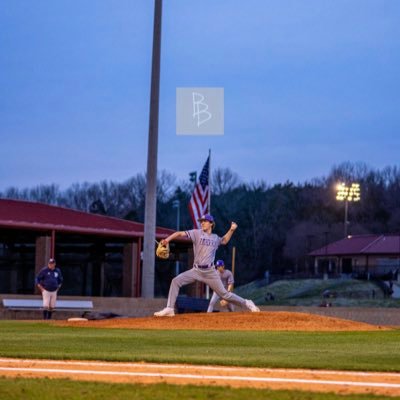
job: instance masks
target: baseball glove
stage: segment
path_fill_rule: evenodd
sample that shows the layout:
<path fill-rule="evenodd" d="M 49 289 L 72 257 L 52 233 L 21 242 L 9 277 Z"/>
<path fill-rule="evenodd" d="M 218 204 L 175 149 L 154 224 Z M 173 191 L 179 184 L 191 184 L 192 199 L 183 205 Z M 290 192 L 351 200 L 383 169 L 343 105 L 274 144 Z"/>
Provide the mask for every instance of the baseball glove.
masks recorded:
<path fill-rule="evenodd" d="M 220 306 L 222 307 L 226 307 L 228 304 L 229 303 L 225 300 L 223 298 L 220 302 Z"/>
<path fill-rule="evenodd" d="M 156 256 L 159 258 L 163 259 L 167 259 L 169 258 L 170 250 L 168 242 L 166 245 L 159 242 L 156 251 Z"/>

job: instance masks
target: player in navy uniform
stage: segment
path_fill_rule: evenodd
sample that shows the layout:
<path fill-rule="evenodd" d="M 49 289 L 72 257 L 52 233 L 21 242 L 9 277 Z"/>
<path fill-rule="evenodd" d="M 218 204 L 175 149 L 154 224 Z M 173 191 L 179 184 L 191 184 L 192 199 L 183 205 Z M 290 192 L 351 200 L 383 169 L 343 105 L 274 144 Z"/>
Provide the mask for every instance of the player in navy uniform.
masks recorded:
<path fill-rule="evenodd" d="M 55 259 L 51 258 L 48 263 L 48 266 L 41 269 L 36 278 L 35 282 L 42 294 L 43 302 L 43 319 L 51 319 L 53 309 L 55 308 L 58 290 L 59 290 L 63 282 L 62 274 L 60 269 L 56 267 L 56 263 Z"/>
<path fill-rule="evenodd" d="M 253 312 L 260 312 L 259 308 L 250 300 L 242 298 L 233 293 L 226 290 L 221 281 L 220 274 L 216 271 L 214 263 L 215 255 L 217 248 L 228 243 L 237 227 L 236 223 L 232 222 L 230 228 L 222 238 L 211 232 L 215 225 L 214 218 L 209 214 L 204 214 L 199 220 L 201 223 L 201 229 L 196 229 L 185 231 L 177 231 L 161 241 L 164 245 L 175 239 L 181 237 L 187 237 L 193 242 L 194 260 L 193 268 L 182 273 L 175 277 L 171 283 L 166 307 L 160 311 L 153 313 L 157 317 L 162 317 L 167 316 L 172 318 L 175 314 L 174 309 L 177 296 L 178 296 L 180 287 L 198 281 L 202 282 L 209 286 L 221 298 L 236 305 L 244 307 Z"/>

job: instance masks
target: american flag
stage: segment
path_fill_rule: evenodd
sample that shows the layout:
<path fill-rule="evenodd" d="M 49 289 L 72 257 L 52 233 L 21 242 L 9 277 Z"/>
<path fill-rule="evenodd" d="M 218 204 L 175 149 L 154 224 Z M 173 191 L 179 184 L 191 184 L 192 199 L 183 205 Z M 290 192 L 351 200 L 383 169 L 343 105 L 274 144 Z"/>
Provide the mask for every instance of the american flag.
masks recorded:
<path fill-rule="evenodd" d="M 203 168 L 198 181 L 195 187 L 191 198 L 189 204 L 189 211 L 195 228 L 200 228 L 200 224 L 197 219 L 208 212 L 210 191 L 209 188 L 209 166 L 210 156 L 209 156 Z"/>

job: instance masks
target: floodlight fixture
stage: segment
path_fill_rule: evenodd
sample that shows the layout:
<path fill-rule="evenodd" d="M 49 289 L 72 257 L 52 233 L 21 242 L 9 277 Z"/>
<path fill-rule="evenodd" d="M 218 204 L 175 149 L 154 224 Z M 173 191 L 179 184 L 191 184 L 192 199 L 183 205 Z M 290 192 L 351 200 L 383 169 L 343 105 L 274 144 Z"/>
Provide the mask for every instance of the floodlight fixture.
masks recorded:
<path fill-rule="evenodd" d="M 349 186 L 342 182 L 337 185 L 336 188 L 337 193 L 336 200 L 345 202 L 345 207 L 344 230 L 344 236 L 347 237 L 348 227 L 349 223 L 348 218 L 348 202 L 357 202 L 361 200 L 360 183 L 351 183 Z"/>

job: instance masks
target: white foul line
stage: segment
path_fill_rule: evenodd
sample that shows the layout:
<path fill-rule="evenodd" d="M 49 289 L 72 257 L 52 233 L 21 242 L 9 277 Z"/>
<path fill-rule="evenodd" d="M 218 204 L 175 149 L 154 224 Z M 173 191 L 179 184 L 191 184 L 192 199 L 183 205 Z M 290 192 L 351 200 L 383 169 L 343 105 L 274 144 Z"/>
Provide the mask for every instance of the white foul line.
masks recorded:
<path fill-rule="evenodd" d="M 69 374 L 92 375 L 101 375 L 142 377 L 176 378 L 179 379 L 204 379 L 236 381 L 261 382 L 299 383 L 316 384 L 348 386 L 369 387 L 400 388 L 400 384 L 391 383 L 369 382 L 338 381 L 322 380 L 301 379 L 281 378 L 255 377 L 231 376 L 198 375 L 192 374 L 179 374 L 157 373 L 128 372 L 112 371 L 83 370 L 65 369 L 29 368 L 7 367 L 0 367 L 0 371 L 19 372 L 57 373 Z"/>
<path fill-rule="evenodd" d="M 83 361 L 67 360 L 61 361 L 55 360 L 33 359 L 22 359 L 0 358 L 0 362 L 8 363 L 13 362 L 35 364 L 43 363 L 47 364 L 60 365 L 93 366 L 121 366 L 147 368 L 162 369 L 190 369 L 195 368 L 205 370 L 232 371 L 239 371 L 244 370 L 248 371 L 255 370 L 262 372 L 280 372 L 297 374 L 298 373 L 309 373 L 323 375 L 338 375 L 361 376 L 384 377 L 400 377 L 400 373 L 380 372 L 347 371 L 335 370 L 302 369 L 264 368 L 251 367 L 215 366 L 191 364 L 186 365 L 182 364 L 164 364 L 146 363 L 124 362 L 113 362 Z"/>

